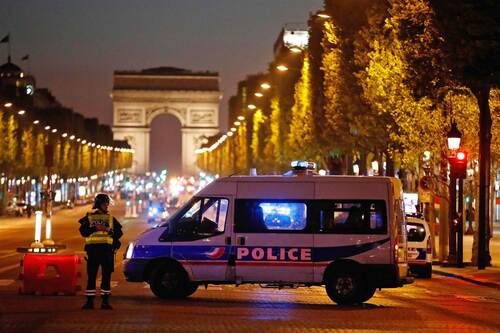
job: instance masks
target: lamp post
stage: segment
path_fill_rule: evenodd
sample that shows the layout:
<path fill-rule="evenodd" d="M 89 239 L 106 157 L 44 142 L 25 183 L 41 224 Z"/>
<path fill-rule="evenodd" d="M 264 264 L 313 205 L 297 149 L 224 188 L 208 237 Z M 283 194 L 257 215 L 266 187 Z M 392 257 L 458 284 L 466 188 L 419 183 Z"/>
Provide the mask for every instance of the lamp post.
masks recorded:
<path fill-rule="evenodd" d="M 457 263 L 457 240 L 454 220 L 455 221 L 456 217 L 456 184 L 457 178 L 452 161 L 455 157 L 456 150 L 460 148 L 462 133 L 458 130 L 456 122 L 453 121 L 450 129 L 447 134 L 447 138 L 448 148 L 451 153 L 449 154 L 448 158 L 450 162 L 450 174 L 449 193 L 450 197 L 449 212 L 449 249 L 448 264 L 453 265 Z"/>

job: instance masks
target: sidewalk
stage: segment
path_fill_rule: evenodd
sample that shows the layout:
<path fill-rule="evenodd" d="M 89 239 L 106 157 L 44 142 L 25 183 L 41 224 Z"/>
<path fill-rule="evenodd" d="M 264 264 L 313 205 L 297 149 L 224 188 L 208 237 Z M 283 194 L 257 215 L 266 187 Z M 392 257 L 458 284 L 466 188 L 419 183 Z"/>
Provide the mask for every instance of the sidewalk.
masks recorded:
<path fill-rule="evenodd" d="M 472 252 L 472 242 L 473 240 L 471 235 L 464 236 L 464 259 L 465 267 L 463 268 L 449 267 L 441 266 L 439 262 L 433 263 L 433 274 L 455 278 L 480 285 L 500 289 L 500 226 L 494 226 L 494 233 L 493 237 L 490 241 L 490 246 L 491 264 L 493 265 L 482 270 L 478 270 L 476 266 L 472 266 L 471 262 Z M 438 243 L 435 248 L 439 248 Z"/>

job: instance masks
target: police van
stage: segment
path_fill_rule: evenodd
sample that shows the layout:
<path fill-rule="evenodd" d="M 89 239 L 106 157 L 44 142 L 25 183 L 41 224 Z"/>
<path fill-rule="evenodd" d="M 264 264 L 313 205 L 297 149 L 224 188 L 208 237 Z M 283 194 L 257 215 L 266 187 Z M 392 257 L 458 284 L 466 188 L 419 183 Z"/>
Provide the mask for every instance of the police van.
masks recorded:
<path fill-rule="evenodd" d="M 371 298 L 377 288 L 396 288 L 413 281 L 408 273 L 406 231 L 401 182 L 397 179 L 388 177 L 319 176 L 306 169 L 311 165 L 298 163 L 291 175 L 273 176 L 233 176 L 218 179 L 201 190 L 161 226 L 148 230 L 128 246 L 124 259 L 124 273 L 127 280 L 134 282 L 148 282 L 153 293 L 160 298 L 183 298 L 195 293 L 199 285 L 256 283 L 277 286 L 302 286 L 325 285 L 328 296 L 337 304 L 352 304 L 364 302 Z"/>
<path fill-rule="evenodd" d="M 424 220 L 417 217 L 409 216 L 407 219 L 407 231 L 408 253 L 408 262 L 411 273 L 416 274 L 423 278 L 432 278 L 432 239 L 430 229 L 428 223 Z"/>

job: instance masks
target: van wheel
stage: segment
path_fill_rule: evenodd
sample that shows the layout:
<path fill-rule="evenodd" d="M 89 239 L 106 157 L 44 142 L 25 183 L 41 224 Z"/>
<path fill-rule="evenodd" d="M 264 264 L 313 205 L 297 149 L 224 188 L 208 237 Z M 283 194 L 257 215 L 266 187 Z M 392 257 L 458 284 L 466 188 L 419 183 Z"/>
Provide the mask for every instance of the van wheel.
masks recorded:
<path fill-rule="evenodd" d="M 150 280 L 150 288 L 157 297 L 164 299 L 184 298 L 189 296 L 197 290 L 198 285 L 189 281 L 186 273 L 181 269 L 172 265 L 166 264 L 162 264 L 157 266 L 152 270 Z"/>
<path fill-rule="evenodd" d="M 340 305 L 350 305 L 363 302 L 363 298 L 367 298 L 368 294 L 364 294 L 365 290 L 363 280 L 358 272 L 354 270 L 346 270 L 348 271 L 337 272 L 333 273 L 326 283 L 326 291 L 329 297 L 336 303 Z M 373 295 L 370 295 L 369 299 Z"/>
<path fill-rule="evenodd" d="M 422 267 L 420 273 L 420 275 L 423 279 L 424 278 L 428 279 L 432 277 L 432 264 L 426 264 L 425 267 Z"/>
<path fill-rule="evenodd" d="M 372 298 L 376 290 L 376 287 L 370 286 L 366 285 L 368 286 L 365 286 L 364 290 L 362 293 L 362 295 L 359 300 L 359 303 L 363 303 L 367 301 Z"/>

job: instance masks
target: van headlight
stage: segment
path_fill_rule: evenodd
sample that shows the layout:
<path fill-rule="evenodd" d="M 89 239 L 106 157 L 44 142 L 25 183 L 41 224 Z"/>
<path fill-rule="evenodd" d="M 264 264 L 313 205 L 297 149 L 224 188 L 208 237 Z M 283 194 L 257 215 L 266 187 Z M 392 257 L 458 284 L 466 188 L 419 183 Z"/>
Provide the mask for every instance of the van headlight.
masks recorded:
<path fill-rule="evenodd" d="M 134 245 L 134 243 L 132 242 L 130 242 L 127 248 L 125 256 L 125 259 L 131 259 L 133 255 Z"/>

